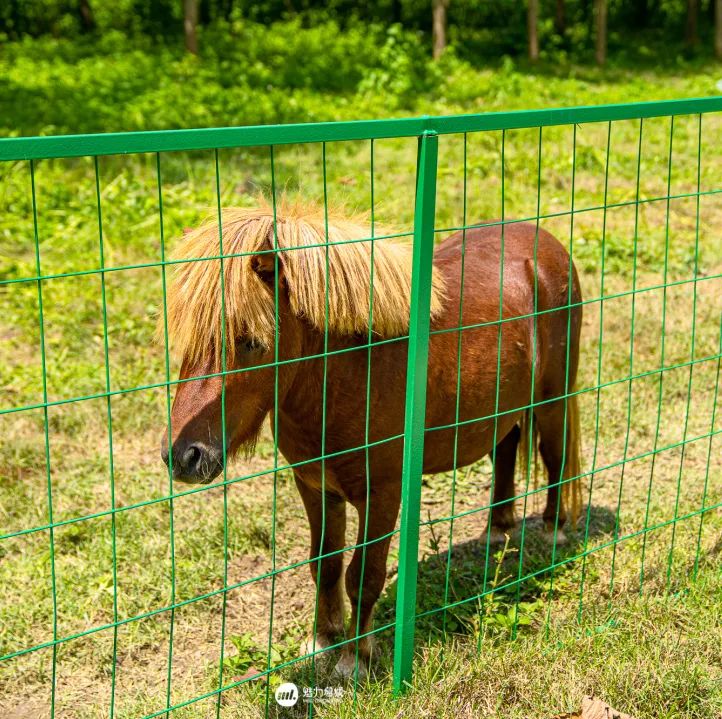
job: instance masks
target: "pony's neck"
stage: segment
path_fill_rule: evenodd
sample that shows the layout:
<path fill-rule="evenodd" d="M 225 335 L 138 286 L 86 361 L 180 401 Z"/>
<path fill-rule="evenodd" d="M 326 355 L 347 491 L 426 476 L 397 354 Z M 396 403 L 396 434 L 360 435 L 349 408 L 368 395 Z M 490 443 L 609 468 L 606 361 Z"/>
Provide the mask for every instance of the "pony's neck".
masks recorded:
<path fill-rule="evenodd" d="M 326 423 L 330 421 L 329 413 L 335 405 L 334 399 L 339 367 L 334 360 L 333 354 L 329 357 L 326 366 L 326 375 L 324 379 L 324 352 L 326 345 L 324 334 L 308 326 L 303 334 L 303 341 L 299 356 L 314 358 L 300 361 L 295 370 L 295 375 L 279 407 L 279 414 L 283 424 L 295 434 L 299 432 L 313 438 L 320 440 L 320 429 L 323 423 L 324 413 L 324 401 L 326 406 Z M 353 337 L 330 336 L 328 340 L 328 351 L 332 354 L 336 350 L 352 346 L 359 341 Z"/>

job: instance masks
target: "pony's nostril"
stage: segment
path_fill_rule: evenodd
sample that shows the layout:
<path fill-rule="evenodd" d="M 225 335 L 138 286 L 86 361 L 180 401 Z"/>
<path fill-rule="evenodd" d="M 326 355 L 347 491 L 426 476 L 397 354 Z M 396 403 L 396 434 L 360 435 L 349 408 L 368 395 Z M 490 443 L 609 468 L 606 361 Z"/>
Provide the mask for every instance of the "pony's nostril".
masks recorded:
<path fill-rule="evenodd" d="M 195 445 L 193 445 L 187 449 L 183 457 L 183 463 L 185 470 L 189 473 L 196 473 L 200 464 L 202 454 L 200 448 Z"/>

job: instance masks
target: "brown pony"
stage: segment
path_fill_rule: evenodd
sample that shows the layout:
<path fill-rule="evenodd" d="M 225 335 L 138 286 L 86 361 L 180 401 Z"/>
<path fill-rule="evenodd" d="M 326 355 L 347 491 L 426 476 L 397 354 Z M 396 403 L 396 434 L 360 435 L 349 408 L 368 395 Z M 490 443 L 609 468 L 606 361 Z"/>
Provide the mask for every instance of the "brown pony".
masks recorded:
<path fill-rule="evenodd" d="M 225 354 L 225 431 L 227 456 L 252 447 L 268 414 L 277 421 L 277 446 L 291 466 L 309 519 L 311 539 L 311 572 L 318 589 L 316 650 L 330 646 L 344 630 L 342 583 L 347 501 L 360 516 L 358 546 L 367 541 L 364 577 L 360 545 L 345 572 L 345 587 L 352 606 L 351 629 L 370 632 L 372 611 L 385 582 L 387 555 L 400 504 L 407 348 L 411 276 L 411 246 L 387 239 L 368 241 L 370 231 L 363 223 L 288 204 L 274 212 L 269 208 L 224 210 L 222 226 L 223 284 L 218 223 L 208 223 L 184 237 L 178 258 L 207 258 L 179 264 L 167 297 L 168 332 L 183 362 L 171 417 L 172 472 L 176 480 L 209 484 L 223 470 L 221 365 Z M 544 517 L 546 531 L 560 543 L 568 509 L 575 521 L 579 505 L 579 447 L 576 396 L 565 397 L 573 388 L 577 370 L 581 316 L 579 280 L 565 249 L 552 235 L 532 224 L 510 223 L 457 232 L 438 245 L 434 260 L 423 472 L 436 473 L 471 464 L 496 449 L 490 532 L 494 540 L 514 526 L 514 466 L 520 439 L 526 452 L 539 450 L 550 480 Z M 354 645 L 346 644 L 336 669 L 347 676 L 354 669 Z M 364 671 L 371 649 L 369 636 L 359 640 L 360 672 Z M 501 247 L 503 251 L 503 319 L 499 324 Z M 453 427 L 457 405 L 457 368 L 460 364 L 457 440 Z M 369 422 L 366 428 L 367 376 L 370 360 Z M 162 458 L 168 464 L 168 434 L 162 438 Z M 460 317 L 462 259 L 464 264 L 463 309 Z M 323 503 L 325 507 L 325 531 L 321 545 Z M 325 376 L 323 355 L 326 341 L 328 352 Z M 368 502 L 368 535 L 363 537 Z M 539 315 L 534 322 L 535 290 Z"/>

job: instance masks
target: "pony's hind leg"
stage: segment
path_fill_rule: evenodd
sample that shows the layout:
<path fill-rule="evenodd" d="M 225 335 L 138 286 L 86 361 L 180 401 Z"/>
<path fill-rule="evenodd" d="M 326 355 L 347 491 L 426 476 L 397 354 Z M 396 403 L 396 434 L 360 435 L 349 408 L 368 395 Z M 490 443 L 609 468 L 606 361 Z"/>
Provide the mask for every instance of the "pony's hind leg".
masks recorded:
<path fill-rule="evenodd" d="M 311 532 L 310 559 L 310 570 L 317 589 L 318 603 L 315 615 L 315 630 L 301 648 L 301 655 L 312 654 L 333 645 L 337 637 L 343 633 L 343 607 L 342 578 L 343 562 L 342 553 L 329 554 L 341 549 L 345 540 L 346 513 L 344 500 L 327 493 L 325 500 L 325 530 L 323 500 L 321 492 L 304 484 L 300 478 L 296 476 L 296 484 L 301 495 L 308 518 Z M 316 656 L 317 660 L 327 657 L 326 653 Z M 323 532 L 323 546 L 321 546 L 321 536 Z"/>
<path fill-rule="evenodd" d="M 565 462 L 566 441 L 565 424 L 565 401 L 560 401 L 538 406 L 535 413 L 539 434 L 539 450 L 546 468 L 548 476 L 548 485 L 546 506 L 543 513 L 544 531 L 550 541 L 556 541 L 556 545 L 565 544 L 566 538 L 563 528 L 567 520 L 567 512 L 561 487 Z"/>
<path fill-rule="evenodd" d="M 482 537 L 492 543 L 504 543 L 505 535 L 515 527 L 514 505 L 515 487 L 514 479 L 516 456 L 521 434 L 521 430 L 518 425 L 514 425 L 510 432 L 497 444 L 494 459 L 494 470 L 493 493 L 490 513 L 489 526 Z"/>

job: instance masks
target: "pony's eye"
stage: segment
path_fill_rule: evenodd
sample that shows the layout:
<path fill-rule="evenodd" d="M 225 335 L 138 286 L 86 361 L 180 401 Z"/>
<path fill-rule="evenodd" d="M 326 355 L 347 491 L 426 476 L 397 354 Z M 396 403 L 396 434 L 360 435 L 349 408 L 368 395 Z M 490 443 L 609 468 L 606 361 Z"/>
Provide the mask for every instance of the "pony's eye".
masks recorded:
<path fill-rule="evenodd" d="M 257 343 L 253 340 L 247 340 L 243 345 L 245 351 L 248 352 L 252 352 L 258 349 L 259 347 L 258 343 Z"/>

